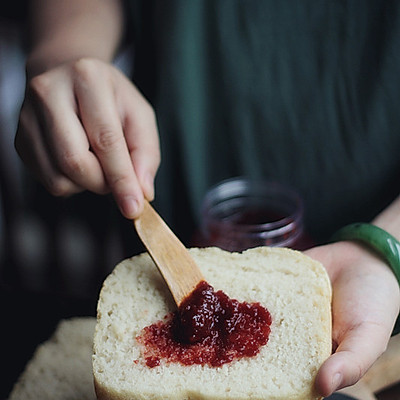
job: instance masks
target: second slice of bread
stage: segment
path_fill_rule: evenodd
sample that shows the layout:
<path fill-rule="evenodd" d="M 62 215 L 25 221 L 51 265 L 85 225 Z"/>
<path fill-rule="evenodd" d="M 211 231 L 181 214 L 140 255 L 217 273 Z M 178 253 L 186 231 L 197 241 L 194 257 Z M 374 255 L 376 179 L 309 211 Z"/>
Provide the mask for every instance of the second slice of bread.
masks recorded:
<path fill-rule="evenodd" d="M 144 327 L 152 324 L 174 310 L 175 306 L 166 286 L 150 257 L 145 253 L 121 262 L 105 281 L 98 301 L 98 318 L 94 340 L 93 371 L 98 399 L 117 400 L 138 399 L 142 400 L 159 399 L 257 400 L 310 400 L 319 398 L 314 389 L 314 380 L 319 367 L 331 353 L 331 289 L 328 276 L 322 265 L 299 252 L 280 248 L 258 248 L 239 253 L 230 253 L 214 248 L 190 250 L 206 279 L 216 290 L 222 290 L 231 297 L 240 301 L 258 302 L 268 309 L 272 317 L 271 333 L 268 342 L 255 357 L 241 359 L 217 368 L 199 365 L 185 366 L 178 363 L 162 364 L 152 369 L 146 366 L 136 337 Z"/>

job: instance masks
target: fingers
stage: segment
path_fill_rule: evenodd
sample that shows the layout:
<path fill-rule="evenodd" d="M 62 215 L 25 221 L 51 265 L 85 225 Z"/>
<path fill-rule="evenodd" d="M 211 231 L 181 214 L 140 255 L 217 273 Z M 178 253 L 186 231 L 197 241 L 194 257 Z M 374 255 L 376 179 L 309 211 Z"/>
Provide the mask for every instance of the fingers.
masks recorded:
<path fill-rule="evenodd" d="M 318 373 L 316 380 L 316 388 L 321 395 L 325 397 L 342 388 L 355 384 L 365 373 L 386 348 L 387 339 L 387 331 L 381 327 L 373 323 L 367 322 L 346 333 L 335 353 L 325 361 Z"/>
<path fill-rule="evenodd" d="M 144 194 L 141 183 L 145 186 L 147 195 L 152 195 L 145 177 L 148 172 L 146 165 L 146 154 L 141 154 L 145 150 L 141 144 L 146 142 L 147 133 L 138 131 L 129 117 L 124 117 L 125 113 L 123 108 L 119 107 L 116 98 L 123 98 L 128 95 L 121 95 L 112 80 L 112 76 L 99 76 L 91 62 L 82 61 L 75 67 L 79 69 L 78 78 L 75 82 L 75 87 L 80 115 L 90 144 L 100 163 L 107 182 L 123 215 L 128 218 L 134 218 L 141 212 Z M 131 101 L 132 109 L 140 108 L 140 101 L 136 98 Z M 125 133 L 121 116 L 125 119 L 127 126 Z M 137 118 L 145 118 L 146 116 L 141 115 Z M 135 148 L 139 153 L 135 155 Z M 139 172 L 139 179 L 135 166 Z M 136 157 L 133 161 L 131 156 Z"/>
<path fill-rule="evenodd" d="M 125 76 L 113 67 L 95 60 L 83 59 L 65 66 L 60 67 L 32 79 L 29 83 L 15 143 L 18 153 L 47 189 L 54 195 L 69 195 L 86 189 L 101 194 L 111 191 L 123 215 L 129 218 L 135 218 L 141 211 L 144 196 L 150 201 L 154 196 L 154 178 L 160 162 L 160 156 L 157 127 L 153 110 L 144 98 Z"/>
<path fill-rule="evenodd" d="M 55 196 L 64 196 L 73 194 L 82 191 L 83 189 L 60 172 L 54 165 L 50 156 L 46 145 L 41 134 L 41 129 L 34 113 L 29 106 L 26 106 L 20 116 L 19 124 L 15 140 L 15 147 L 19 155 L 45 188 L 48 191 Z"/>
<path fill-rule="evenodd" d="M 68 76 L 61 70 L 57 70 L 51 73 L 34 78 L 28 85 L 26 98 L 21 111 L 19 125 L 15 143 L 17 151 L 21 157 L 50 193 L 59 196 L 67 196 L 87 189 L 97 193 L 106 193 L 108 189 L 98 159 L 90 152 L 86 135 L 76 113 L 76 104 Z"/>
<path fill-rule="evenodd" d="M 60 81 L 57 86 L 57 90 L 55 90 L 48 84 L 46 84 L 46 78 L 42 77 L 38 84 L 34 78 L 32 85 L 36 99 L 39 100 L 36 113 L 41 116 L 43 131 L 42 135 L 45 141 L 49 154 L 52 159 L 55 166 L 62 174 L 78 186 L 99 194 L 106 193 L 108 190 L 101 167 L 95 155 L 91 152 L 88 140 L 86 134 L 78 117 L 76 103 L 72 87 L 66 79 Z M 65 76 L 61 74 L 61 79 Z"/>

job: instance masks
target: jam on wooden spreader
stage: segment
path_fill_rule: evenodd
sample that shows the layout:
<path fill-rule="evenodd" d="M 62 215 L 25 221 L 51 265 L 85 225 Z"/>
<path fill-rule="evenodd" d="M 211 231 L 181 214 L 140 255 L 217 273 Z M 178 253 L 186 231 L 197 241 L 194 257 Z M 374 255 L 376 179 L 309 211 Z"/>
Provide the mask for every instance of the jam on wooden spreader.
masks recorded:
<path fill-rule="evenodd" d="M 144 328 L 141 334 L 137 336 L 138 342 L 143 345 L 143 353 L 147 367 L 157 367 L 163 359 L 166 362 L 178 362 L 184 365 L 200 364 L 217 367 L 243 357 L 250 357 L 258 354 L 260 347 L 267 343 L 270 331 L 271 317 L 268 311 L 258 303 L 239 302 L 230 298 L 220 290 L 216 292 L 204 279 L 201 272 L 187 250 L 146 200 L 142 214 L 134 221 L 137 232 L 166 282 L 178 307 L 177 311 L 167 316 L 162 320 Z"/>

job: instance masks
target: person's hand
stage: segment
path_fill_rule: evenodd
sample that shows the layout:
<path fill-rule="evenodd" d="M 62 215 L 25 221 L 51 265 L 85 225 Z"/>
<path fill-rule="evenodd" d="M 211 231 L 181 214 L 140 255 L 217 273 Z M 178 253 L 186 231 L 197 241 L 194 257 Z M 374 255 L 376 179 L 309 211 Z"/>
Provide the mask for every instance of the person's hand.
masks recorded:
<path fill-rule="evenodd" d="M 153 109 L 131 82 L 117 69 L 111 65 L 95 59 L 82 59 L 59 66 L 32 78 L 28 81 L 25 99 L 21 110 L 19 125 L 15 141 L 16 148 L 20 156 L 49 192 L 56 196 L 67 196 L 85 190 L 100 194 L 111 192 L 124 216 L 128 218 L 134 218 L 140 213 L 144 197 L 151 201 L 154 196 L 154 178 L 160 162 L 160 153 L 157 127 Z"/>
<path fill-rule="evenodd" d="M 304 252 L 322 263 L 327 270 L 331 280 L 333 292 L 332 310 L 333 326 L 332 332 L 333 346 L 333 353 L 321 367 L 318 373 L 315 384 L 320 395 L 327 396 L 338 389 L 355 384 L 384 351 L 390 338 L 394 324 L 399 312 L 400 296 L 399 286 L 393 273 L 383 260 L 362 246 L 352 242 L 340 242 L 313 248 Z"/>

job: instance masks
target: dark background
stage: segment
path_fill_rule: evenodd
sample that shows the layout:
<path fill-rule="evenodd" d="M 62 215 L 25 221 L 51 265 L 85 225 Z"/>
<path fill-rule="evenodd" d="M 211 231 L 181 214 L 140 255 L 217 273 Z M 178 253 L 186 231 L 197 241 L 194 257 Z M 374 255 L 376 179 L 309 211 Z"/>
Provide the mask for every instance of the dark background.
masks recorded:
<path fill-rule="evenodd" d="M 50 337 L 60 319 L 79 316 L 95 316 L 97 297 L 103 280 L 116 263 L 143 250 L 131 223 L 121 217 L 110 197 L 100 197 L 86 193 L 67 199 L 56 199 L 47 194 L 25 171 L 14 150 L 13 141 L 25 85 L 24 66 L 26 45 L 24 37 L 26 27 L 27 1 L 0 2 L 0 313 L 2 320 L 0 332 L 2 375 L 0 383 L 0 399 L 6 399 L 18 377 L 38 345 Z M 380 400 L 400 399 L 400 388 L 396 387 L 378 395 Z M 122 54 L 120 60 L 122 68 L 130 64 Z M 190 238 L 180 238 L 186 241 Z"/>

